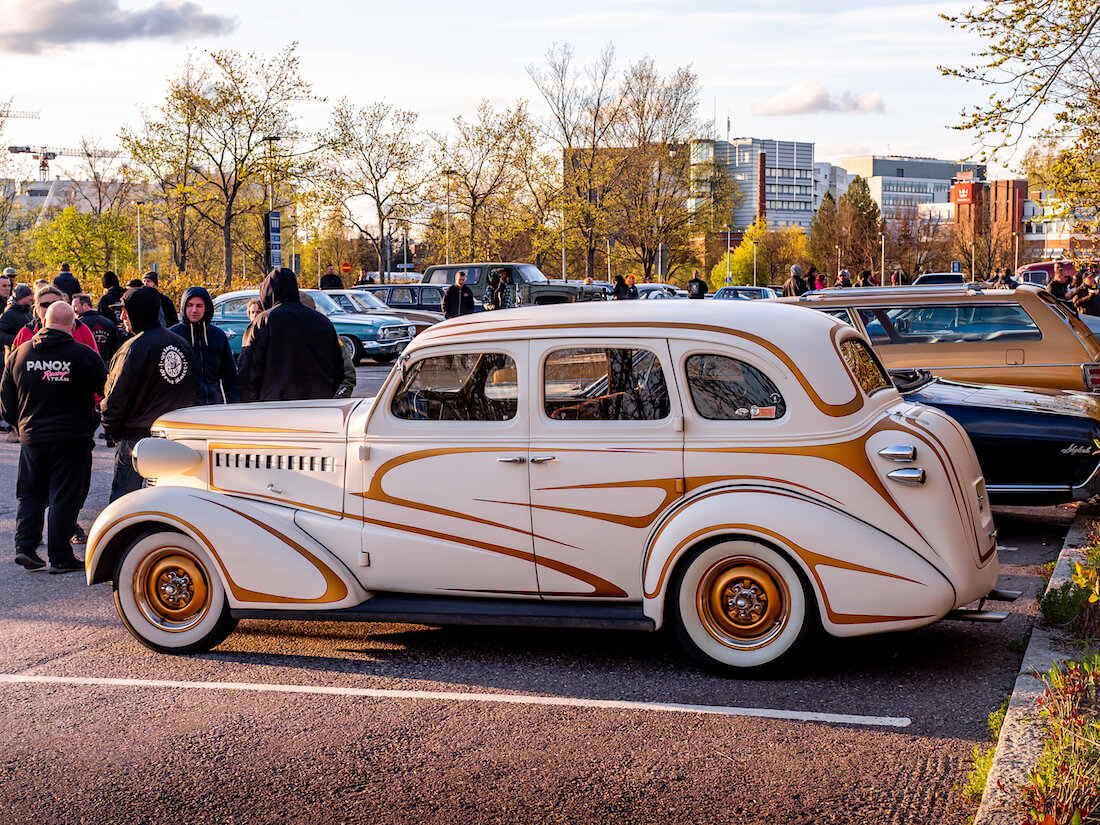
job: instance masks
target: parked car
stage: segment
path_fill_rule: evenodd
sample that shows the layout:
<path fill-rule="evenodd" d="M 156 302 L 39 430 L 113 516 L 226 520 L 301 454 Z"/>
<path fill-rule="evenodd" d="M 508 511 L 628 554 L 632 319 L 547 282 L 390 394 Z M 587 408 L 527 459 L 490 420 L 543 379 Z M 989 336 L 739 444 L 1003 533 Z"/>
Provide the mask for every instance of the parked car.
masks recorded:
<path fill-rule="evenodd" d="M 1020 266 L 1016 269 L 1015 278 L 1017 282 L 1035 284 L 1039 286 L 1047 286 L 1053 278 L 1054 263 L 1061 263 L 1064 271 L 1072 279 L 1077 270 L 1075 261 L 1071 259 L 1061 259 L 1059 262 L 1053 261 L 1034 262 Z"/>
<path fill-rule="evenodd" d="M 163 416 L 136 449 L 137 470 L 156 483 L 108 504 L 89 531 L 87 582 L 113 582 L 118 612 L 134 636 L 153 649 L 168 652 L 203 651 L 224 639 L 239 618 L 395 621 L 434 624 L 500 624 L 655 630 L 668 623 L 688 652 L 714 668 L 752 671 L 792 659 L 815 629 L 846 637 L 920 627 L 945 616 L 976 617 L 962 606 L 984 597 L 999 597 L 995 532 L 981 472 L 966 432 L 950 416 L 903 399 L 860 332 L 825 315 L 765 302 L 632 301 L 490 312 L 442 322 L 413 340 L 375 399 L 265 403 L 182 409 Z"/>
<path fill-rule="evenodd" d="M 402 310 L 408 309 L 441 313 L 444 287 L 438 286 L 405 283 L 400 284 L 362 285 L 354 287 L 355 290 L 370 293 L 394 309 Z"/>
<path fill-rule="evenodd" d="M 992 502 L 1028 505 L 1048 505 L 1087 500 L 1100 493 L 1100 400 L 1090 393 L 964 383 L 934 377 L 925 370 L 905 370 L 891 373 L 896 385 L 906 400 L 939 409 L 955 418 L 967 432 L 979 460 Z"/>
<path fill-rule="evenodd" d="M 781 291 L 769 286 L 750 286 L 733 285 L 722 287 L 714 293 L 714 298 L 719 300 L 740 299 L 754 300 L 781 297 Z"/>
<path fill-rule="evenodd" d="M 421 310 L 391 308 L 371 292 L 358 289 L 350 290 L 328 290 L 324 293 L 330 297 L 337 306 L 346 312 L 363 313 L 400 319 L 414 325 L 417 335 L 434 324 L 444 320 L 444 315 L 439 311 L 432 312 Z"/>
<path fill-rule="evenodd" d="M 953 272 L 937 272 L 933 273 L 925 273 L 920 275 L 913 281 L 912 286 L 942 286 L 946 285 L 959 286 L 965 286 L 967 282 L 965 277 L 961 272 L 957 273 Z"/>
<path fill-rule="evenodd" d="M 426 269 L 421 283 L 445 286 L 453 283 L 458 271 L 466 272 L 467 279 L 466 284 L 473 292 L 477 309 L 481 310 L 489 300 L 488 291 L 491 276 L 503 276 L 510 272 L 517 287 L 519 305 L 544 305 L 585 301 L 602 301 L 606 297 L 604 291 L 595 285 L 585 285 L 582 281 L 558 279 L 550 281 L 535 265 L 523 263 L 467 263 L 430 266 Z"/>
<path fill-rule="evenodd" d="M 365 356 L 379 363 L 389 363 L 397 357 L 416 333 L 415 325 L 397 318 L 345 312 L 323 291 L 315 289 L 299 290 L 313 299 L 317 309 L 333 323 L 340 340 L 352 361 L 357 364 Z M 214 298 L 214 308 L 211 322 L 227 334 L 234 356 L 239 354 L 244 330 L 250 325 L 246 310 L 249 299 L 257 297 L 258 290 L 243 290 L 224 294 Z"/>
<path fill-rule="evenodd" d="M 680 289 L 671 284 L 661 283 L 642 283 L 636 285 L 638 290 L 640 299 L 673 299 L 688 298 L 686 290 Z"/>
<path fill-rule="evenodd" d="M 891 287 L 832 289 L 809 293 L 800 297 L 775 299 L 824 311 L 847 322 L 866 334 L 889 369 L 924 368 L 941 377 L 970 382 L 1093 391 L 1100 389 L 1100 342 L 1071 308 L 1037 287 L 1022 285 L 1016 290 L 984 290 L 972 287 Z"/>

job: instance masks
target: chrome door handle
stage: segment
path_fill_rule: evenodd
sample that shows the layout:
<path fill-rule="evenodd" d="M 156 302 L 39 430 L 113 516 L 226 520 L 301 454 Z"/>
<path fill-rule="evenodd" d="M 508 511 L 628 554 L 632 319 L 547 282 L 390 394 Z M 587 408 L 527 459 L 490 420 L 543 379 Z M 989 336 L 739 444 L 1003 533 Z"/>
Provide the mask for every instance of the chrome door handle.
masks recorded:
<path fill-rule="evenodd" d="M 556 456 L 548 455 L 544 455 L 542 456 L 538 456 L 531 458 L 531 463 L 536 464 L 546 463 L 551 461 L 556 460 Z"/>
<path fill-rule="evenodd" d="M 271 492 L 277 495 L 283 495 L 283 490 L 279 489 L 274 484 L 270 483 L 267 485 L 267 489 Z"/>
<path fill-rule="evenodd" d="M 512 457 L 503 458 L 498 458 L 497 461 L 503 463 L 524 464 L 528 460 L 522 456 L 514 456 Z"/>
<path fill-rule="evenodd" d="M 887 473 L 888 478 L 903 484 L 915 486 L 924 484 L 925 480 L 925 471 L 921 468 L 902 468 Z"/>

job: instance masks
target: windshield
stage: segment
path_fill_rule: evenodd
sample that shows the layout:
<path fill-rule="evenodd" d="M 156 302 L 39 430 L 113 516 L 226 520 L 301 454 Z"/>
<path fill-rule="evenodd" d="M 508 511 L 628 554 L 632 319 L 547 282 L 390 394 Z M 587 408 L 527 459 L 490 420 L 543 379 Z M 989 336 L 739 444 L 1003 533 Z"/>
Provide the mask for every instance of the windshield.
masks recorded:
<path fill-rule="evenodd" d="M 359 311 L 384 310 L 389 310 L 389 306 L 372 293 L 367 291 L 360 292 L 351 292 L 347 293 L 353 304 L 357 307 Z"/>
<path fill-rule="evenodd" d="M 544 283 L 548 280 L 542 272 L 535 266 L 528 264 L 521 264 L 515 267 L 520 276 L 518 280 L 528 283 Z"/>
<path fill-rule="evenodd" d="M 314 301 L 317 310 L 326 316 L 340 314 L 345 314 L 345 311 L 338 306 L 331 298 L 323 292 L 318 290 L 307 290 L 307 292 Z"/>

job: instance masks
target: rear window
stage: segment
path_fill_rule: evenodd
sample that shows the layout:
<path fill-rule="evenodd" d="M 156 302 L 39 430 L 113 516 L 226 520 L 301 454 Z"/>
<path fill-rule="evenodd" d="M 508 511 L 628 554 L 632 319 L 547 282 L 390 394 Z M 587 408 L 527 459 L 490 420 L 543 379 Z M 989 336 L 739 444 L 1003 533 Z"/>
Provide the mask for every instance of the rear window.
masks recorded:
<path fill-rule="evenodd" d="M 887 372 L 879 360 L 862 341 L 855 339 L 846 339 L 839 343 L 840 351 L 848 367 L 856 381 L 865 393 L 869 396 L 881 390 L 894 387 Z"/>
<path fill-rule="evenodd" d="M 710 420 L 768 420 L 782 417 L 786 413 L 785 401 L 773 382 L 759 370 L 743 361 L 721 355 L 702 354 L 690 356 L 686 362 L 687 383 L 694 407 L 701 417 Z"/>
<path fill-rule="evenodd" d="M 461 271 L 466 273 L 468 286 L 473 286 L 479 283 L 481 278 L 481 267 L 477 266 L 455 266 L 453 267 L 444 267 L 433 270 L 429 282 L 433 284 L 453 284 L 457 273 Z"/>
<path fill-rule="evenodd" d="M 916 343 L 961 343 L 1038 341 L 1043 337 L 1039 328 L 1023 308 L 1015 304 L 936 304 L 894 307 L 860 308 L 858 312 L 873 344 L 882 346 Z"/>

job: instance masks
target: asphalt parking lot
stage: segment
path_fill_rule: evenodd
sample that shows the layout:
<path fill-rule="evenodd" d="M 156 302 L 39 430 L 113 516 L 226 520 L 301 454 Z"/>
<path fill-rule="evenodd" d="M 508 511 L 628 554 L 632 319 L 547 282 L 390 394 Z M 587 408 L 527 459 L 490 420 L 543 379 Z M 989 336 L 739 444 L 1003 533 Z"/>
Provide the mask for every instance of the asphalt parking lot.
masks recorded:
<path fill-rule="evenodd" d="M 819 642 L 785 680 L 729 680 L 702 671 L 682 654 L 668 634 L 246 621 L 216 651 L 176 658 L 150 652 L 130 636 L 115 613 L 110 585 L 88 587 L 80 577 L 27 573 L 11 563 L 14 499 L 0 505 L 0 608 L 4 628 L 0 662 L 0 772 L 0 806 L 9 822 L 595 822 L 812 822 L 965 823 L 974 811 L 959 795 L 975 744 L 987 742 L 986 717 L 1011 689 L 1035 612 L 1042 564 L 1055 558 L 1075 508 L 997 509 L 1003 587 L 1025 590 L 1005 623 L 995 625 L 942 622 L 912 633 Z M 111 452 L 99 446 L 84 526 L 107 500 Z M 17 445 L 0 444 L 0 478 L 13 491 Z M 367 366 L 356 395 L 371 394 L 389 369 Z"/>

